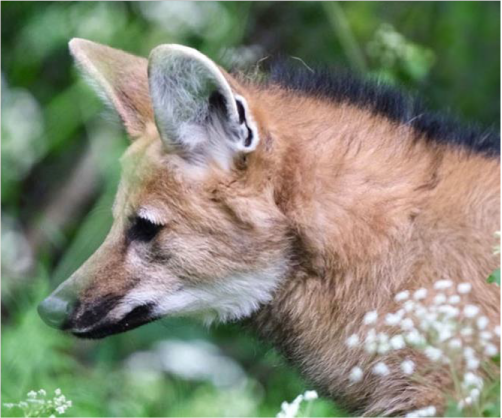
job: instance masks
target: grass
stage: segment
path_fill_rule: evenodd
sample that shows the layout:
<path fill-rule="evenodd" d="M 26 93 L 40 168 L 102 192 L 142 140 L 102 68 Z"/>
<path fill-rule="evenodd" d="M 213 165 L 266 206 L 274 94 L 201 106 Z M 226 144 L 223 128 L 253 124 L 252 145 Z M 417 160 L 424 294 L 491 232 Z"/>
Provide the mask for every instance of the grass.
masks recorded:
<path fill-rule="evenodd" d="M 29 391 L 43 389 L 50 394 L 59 388 L 73 404 L 65 415 L 78 417 L 83 416 L 275 416 L 279 411 L 283 400 L 292 400 L 298 394 L 308 389 L 296 373 L 284 365 L 278 354 L 269 349 L 258 348 L 251 335 L 244 334 L 236 326 L 222 327 L 209 331 L 192 322 L 173 320 L 155 323 L 123 335 L 115 336 L 98 342 L 78 340 L 68 335 L 49 328 L 43 324 L 36 311 L 36 305 L 49 291 L 43 280 L 37 280 L 22 297 L 10 302 L 11 315 L 8 326 L 4 326 L 2 334 L 2 403 L 16 403 L 24 399 Z M 126 366 L 126 359 L 134 352 L 150 349 L 158 341 L 175 338 L 189 340 L 202 337 L 219 341 L 219 346 L 238 359 L 245 372 L 246 377 L 243 385 L 233 389 L 217 387 L 209 381 L 199 380 L 189 380 L 167 373 L 147 371 L 142 372 L 132 371 Z M 343 412 L 336 409 L 328 400 L 318 400 L 312 405 L 310 416 L 344 416 Z M 2 416 L 24 416 L 19 408 L 9 409 L 2 405 Z"/>

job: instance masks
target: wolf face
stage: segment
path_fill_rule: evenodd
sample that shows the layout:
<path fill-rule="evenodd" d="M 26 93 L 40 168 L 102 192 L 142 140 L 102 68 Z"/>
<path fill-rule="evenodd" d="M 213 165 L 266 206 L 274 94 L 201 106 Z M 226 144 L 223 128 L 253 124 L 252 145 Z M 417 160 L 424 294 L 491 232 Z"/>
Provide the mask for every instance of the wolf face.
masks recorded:
<path fill-rule="evenodd" d="M 80 337 L 98 338 L 128 330 L 166 315 L 195 315 L 208 322 L 217 319 L 224 321 L 247 316 L 269 301 L 289 268 L 289 251 L 288 228 L 285 218 L 274 201 L 274 191 L 260 167 L 259 148 L 269 133 L 243 87 L 198 51 L 176 45 L 162 45 L 153 50 L 148 60 L 84 40 L 75 39 L 70 42 L 70 49 L 77 62 L 96 88 L 117 111 L 132 141 L 122 160 L 122 178 L 113 208 L 114 223 L 105 241 L 92 257 L 39 306 L 39 313 L 49 325 L 68 330 Z"/>
<path fill-rule="evenodd" d="M 463 127 L 427 112 L 398 93 L 346 78 L 326 78 L 326 73 L 310 72 L 289 77 L 287 71 L 260 83 L 233 78 L 196 50 L 168 44 L 154 49 L 148 61 L 89 41 L 74 40 L 69 45 L 80 66 L 118 113 L 133 141 L 122 159 L 123 175 L 113 210 L 115 221 L 102 247 L 40 306 L 40 313 L 48 323 L 83 337 L 101 337 L 133 328 L 165 315 L 193 315 L 207 321 L 246 318 L 264 339 L 274 344 L 323 392 L 360 415 L 399 416 L 434 404 L 440 414 L 444 409 L 444 388 L 455 386 L 444 368 L 435 367 L 413 346 L 378 355 L 363 349 L 347 350 L 347 338 L 367 332 L 365 314 L 377 309 L 381 318 L 397 315 L 396 294 L 434 288 L 435 280 L 448 280 L 453 284 L 470 283 L 469 303 L 477 306 L 493 325 L 500 322 L 500 289 L 486 282 L 487 275 L 500 264 L 493 252 L 493 232 L 500 229 L 500 142 L 498 134 Z M 387 377 L 368 372 L 357 385 L 348 378 L 354 366 L 372 369 L 379 360 L 393 370 Z M 414 361 L 417 370 L 427 370 L 423 379 L 411 378 L 398 367 L 405 360 Z M 419 303 L 436 304 L 432 291 Z"/>

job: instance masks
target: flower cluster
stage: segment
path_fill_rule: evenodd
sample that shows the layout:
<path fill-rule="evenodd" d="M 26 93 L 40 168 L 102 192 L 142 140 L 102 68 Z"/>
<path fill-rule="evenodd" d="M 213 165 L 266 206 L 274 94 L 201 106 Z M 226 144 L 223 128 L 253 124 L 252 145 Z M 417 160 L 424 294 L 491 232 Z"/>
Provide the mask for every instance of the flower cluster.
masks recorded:
<path fill-rule="evenodd" d="M 302 401 L 310 402 L 318 398 L 317 392 L 312 390 L 313 391 L 307 391 L 303 394 L 298 395 L 291 403 L 286 402 L 286 401 L 282 403 L 281 407 L 281 411 L 277 414 L 277 418 L 292 418 L 296 417 L 299 411 Z M 307 417 L 310 414 L 306 414 Z"/>
<path fill-rule="evenodd" d="M 65 395 L 63 395 L 60 389 L 55 389 L 55 396 L 51 399 L 47 399 L 47 394 L 45 390 L 41 389 L 37 392 L 33 391 L 28 392 L 26 400 L 18 403 L 4 403 L 4 406 L 9 409 L 15 408 L 19 408 L 23 411 L 24 416 L 35 417 L 47 416 L 52 417 L 63 414 L 66 410 L 72 406 L 72 401 L 66 399 Z"/>
<path fill-rule="evenodd" d="M 477 305 L 469 303 L 468 296 L 472 288 L 471 283 L 462 283 L 455 286 L 451 280 L 440 280 L 434 283 L 433 289 L 421 288 L 412 292 L 405 290 L 395 295 L 395 300 L 399 305 L 398 311 L 381 315 L 375 310 L 369 312 L 363 317 L 364 335 L 354 334 L 347 338 L 346 347 L 353 349 L 361 349 L 377 360 L 379 355 L 410 348 L 418 350 L 429 359 L 432 364 L 445 365 L 452 371 L 452 378 L 458 383 L 455 395 L 459 408 L 474 405 L 480 398 L 483 382 L 480 371 L 483 361 L 498 354 L 498 340 L 500 336 L 500 325 L 493 326 Z M 351 385 L 362 381 L 366 373 L 381 377 L 397 373 L 419 378 L 416 363 L 405 354 L 411 351 L 402 351 L 400 364 L 392 366 L 383 361 L 372 362 L 371 370 L 365 370 L 360 366 L 353 367 L 348 376 Z M 431 406 L 409 413 L 410 417 L 432 416 L 436 415 L 436 409 Z"/>

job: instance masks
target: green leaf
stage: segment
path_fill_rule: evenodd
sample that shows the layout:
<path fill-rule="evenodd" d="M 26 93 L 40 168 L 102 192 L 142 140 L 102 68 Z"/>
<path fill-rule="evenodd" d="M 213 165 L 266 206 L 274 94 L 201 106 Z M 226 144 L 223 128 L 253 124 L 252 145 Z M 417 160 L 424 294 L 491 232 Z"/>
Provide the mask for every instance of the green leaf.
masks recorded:
<path fill-rule="evenodd" d="M 487 281 L 490 283 L 494 283 L 500 286 L 500 273 L 501 275 L 500 268 L 496 270 L 488 277 Z"/>
<path fill-rule="evenodd" d="M 456 402 L 452 400 L 448 401 L 447 406 L 444 417 L 460 417 L 464 416 L 462 410 L 459 406 L 457 402 Z"/>

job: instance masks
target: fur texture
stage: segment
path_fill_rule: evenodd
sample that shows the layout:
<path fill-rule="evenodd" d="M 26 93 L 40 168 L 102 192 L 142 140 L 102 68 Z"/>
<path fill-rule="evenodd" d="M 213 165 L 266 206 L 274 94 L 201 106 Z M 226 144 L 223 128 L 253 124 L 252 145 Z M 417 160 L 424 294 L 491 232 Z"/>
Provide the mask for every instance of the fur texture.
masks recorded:
<path fill-rule="evenodd" d="M 397 370 L 385 378 L 368 374 L 357 386 L 347 380 L 353 365 L 371 366 L 376 360 L 364 352 L 348 352 L 344 343 L 347 337 L 361 329 L 364 313 L 376 309 L 383 314 L 397 310 L 394 297 L 399 291 L 431 287 L 438 278 L 473 284 L 470 301 L 478 305 L 493 324 L 499 322 L 499 289 L 486 283 L 486 278 L 499 262 L 493 254 L 494 232 L 499 230 L 499 169 L 494 136 L 458 128 L 427 115 L 401 96 L 344 78 L 308 77 L 282 72 L 264 84 L 241 80 L 221 71 L 225 81 L 225 100 L 235 99 L 239 126 L 250 125 L 260 142 L 227 155 L 232 164 L 222 164 L 211 158 L 195 164 L 191 153 L 168 149 L 152 115 L 149 94 L 155 106 L 156 91 L 127 92 L 128 84 L 114 82 L 125 78 L 123 62 L 131 60 L 143 70 L 129 74 L 131 78 L 146 74 L 147 61 L 94 44 L 77 41 L 73 44 L 74 54 L 84 67 L 112 69 L 99 77 L 108 95 L 119 100 L 118 108 L 135 111 L 122 113 L 126 127 L 143 128 L 123 158 L 123 176 L 114 207 L 114 225 L 102 247 L 51 298 L 65 298 L 72 288 L 77 303 L 65 326 L 80 336 L 99 337 L 129 329 L 165 314 L 192 314 L 210 320 L 216 317 L 226 320 L 248 317 L 263 338 L 275 344 L 320 391 L 356 412 L 368 415 L 399 415 L 428 405 L 444 408 L 443 394 L 452 384 L 444 370 L 435 368 L 419 383 Z M 394 368 L 405 356 L 415 362 L 419 370 L 427 370 L 428 363 L 418 351 L 390 352 L 378 358 Z M 182 90 L 208 76 L 206 71 L 177 73 Z M 190 52 L 186 58 L 214 71 L 207 58 Z M 208 150 L 215 146 L 207 130 L 195 140 Z M 167 64 L 150 60 L 150 75 L 163 72 Z M 219 132 L 219 146 L 226 146 L 236 139 Z M 133 86 L 148 86 L 148 80 L 135 80 Z M 108 310 L 102 308 L 107 300 L 113 301 Z M 159 87 L 150 79 L 150 91 Z M 125 96 L 132 104 L 119 102 Z"/>
<path fill-rule="evenodd" d="M 385 117 L 397 123 L 411 126 L 417 132 L 417 136 L 421 139 L 444 142 L 470 150 L 495 156 L 500 154 L 500 135 L 497 129 L 485 129 L 473 123 L 469 124 L 462 123 L 450 114 L 430 112 L 418 98 L 408 95 L 394 88 L 371 81 L 363 81 L 342 70 L 294 68 L 284 62 L 278 61 L 271 65 L 269 79 L 270 84 L 277 84 L 286 89 L 311 97 L 315 97 L 337 103 L 350 103 Z"/>

